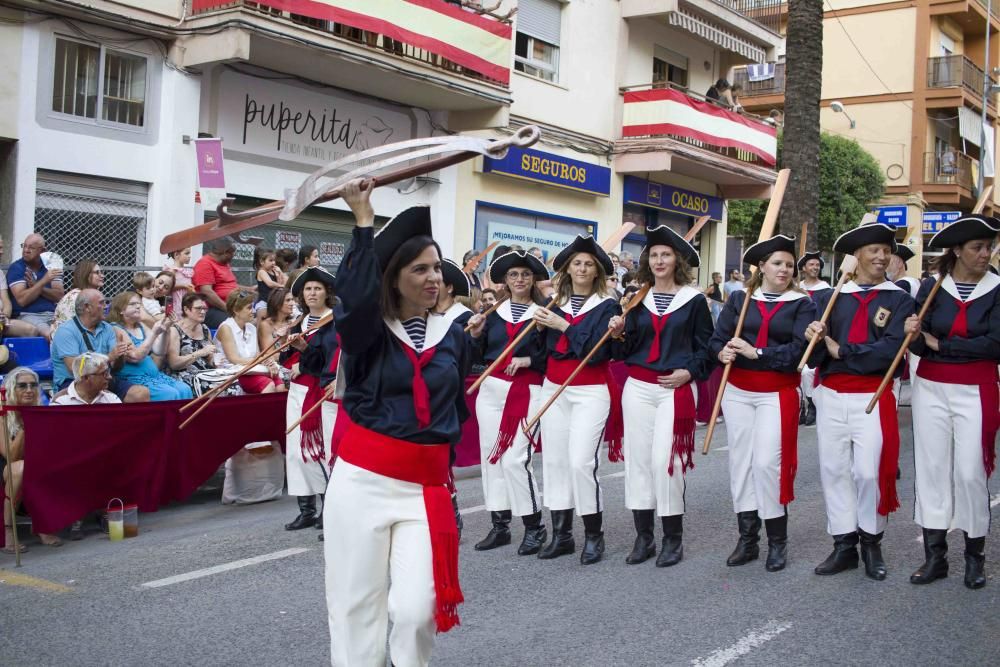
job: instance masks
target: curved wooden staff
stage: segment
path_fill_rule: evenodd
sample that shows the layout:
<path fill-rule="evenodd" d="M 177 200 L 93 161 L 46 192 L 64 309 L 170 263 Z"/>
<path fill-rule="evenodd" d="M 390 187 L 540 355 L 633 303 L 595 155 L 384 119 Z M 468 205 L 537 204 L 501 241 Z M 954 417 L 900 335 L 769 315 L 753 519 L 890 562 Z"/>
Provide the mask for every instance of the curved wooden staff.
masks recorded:
<path fill-rule="evenodd" d="M 916 334 L 907 334 L 882 380 L 877 390 L 866 408 L 866 414 L 871 414 L 885 390 L 892 382 L 895 373 L 915 335 Z M 918 314 L 918 320 L 921 325 L 927 312 L 943 282 L 945 276 L 939 275 Z M 981 214 L 992 193 L 993 185 L 987 185 L 984 189 L 971 214 Z"/>
<path fill-rule="evenodd" d="M 790 175 L 790 169 L 782 169 L 778 173 L 774 188 L 758 238 L 758 242 L 771 238 L 779 216 L 781 204 Z M 715 400 L 710 420 L 707 425 L 706 435 L 702 451 L 702 455 L 707 455 L 714 432 L 715 423 L 721 410 L 721 403 L 732 365 L 731 363 L 725 365 L 719 388 Z M 752 295 L 746 294 L 734 332 L 733 338 L 738 338 L 741 334 L 749 303 Z"/>
<path fill-rule="evenodd" d="M 503 303 L 509 299 L 509 296 L 502 296 L 495 304 L 485 311 L 482 314 L 484 318 L 490 314 L 496 311 Z M 467 333 L 474 327 L 470 324 L 467 324 L 464 329 L 464 332 Z"/>
<path fill-rule="evenodd" d="M 610 328 L 597 342 L 569 376 L 552 395 L 533 418 L 521 427 L 523 432 L 530 437 L 532 431 L 543 415 L 572 381 L 583 369 L 599 349 L 610 339 L 612 331 Z M 644 284 L 635 294 L 623 310 L 621 317 L 623 318 L 635 307 L 641 303 L 651 288 L 650 284 Z"/>
<path fill-rule="evenodd" d="M 857 259 L 852 255 L 845 255 L 841 263 L 840 268 L 841 275 L 819 321 L 825 326 L 829 318 L 835 303 L 843 288 L 847 281 L 853 279 L 853 275 L 857 268 Z M 801 373 L 820 338 L 819 336 L 814 336 L 810 341 L 803 354 L 797 367 L 797 371 Z"/>

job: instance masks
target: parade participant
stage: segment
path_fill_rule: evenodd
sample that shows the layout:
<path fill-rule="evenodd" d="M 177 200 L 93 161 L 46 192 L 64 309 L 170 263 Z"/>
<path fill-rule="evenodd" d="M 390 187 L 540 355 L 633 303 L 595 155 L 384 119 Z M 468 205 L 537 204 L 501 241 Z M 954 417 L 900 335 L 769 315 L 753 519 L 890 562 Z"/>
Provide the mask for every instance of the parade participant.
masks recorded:
<path fill-rule="evenodd" d="M 903 245 L 898 245 L 890 260 L 886 273 L 888 279 L 889 279 L 915 299 L 920 287 L 920 283 L 917 279 L 907 275 L 906 272 L 907 268 L 906 263 L 916 255 L 910 248 Z"/>
<path fill-rule="evenodd" d="M 541 407 L 540 396 L 546 357 L 541 329 L 534 329 L 510 354 L 509 363 L 502 365 L 482 383 L 475 403 L 479 429 L 483 488 L 486 507 L 491 513 L 492 528 L 485 538 L 474 546 L 477 551 L 489 550 L 511 543 L 509 524 L 514 513 L 521 517 L 525 529 L 523 539 L 518 549 L 518 555 L 536 554 L 544 544 L 547 534 L 542 518 L 532 464 L 533 444 L 520 428 L 521 422 Z M 477 340 L 478 355 L 486 365 L 492 364 L 530 321 L 543 300 L 535 285 L 536 281 L 547 280 L 548 274 L 544 264 L 528 253 L 512 251 L 494 260 L 488 271 L 491 282 L 505 285 L 512 297 L 487 316 L 475 315 L 469 323 L 478 324 L 485 320 L 483 333 Z"/>
<path fill-rule="evenodd" d="M 325 544 L 326 586 L 333 665 L 385 665 L 387 622 L 393 622 L 388 642 L 394 664 L 428 665 L 436 635 L 458 624 L 457 605 L 463 600 L 458 580 L 458 535 L 448 491 L 449 451 L 461 438 L 461 422 L 468 416 L 463 389 L 469 362 L 467 337 L 460 325 L 432 313 L 442 290 L 440 249 L 431 237 L 430 208 L 417 206 L 400 213 L 373 236 L 374 213 L 369 200 L 372 188 L 354 180 L 343 189 L 343 197 L 358 222 L 338 273 L 337 288 L 342 300 L 336 314 L 344 357 L 341 380 L 344 385 L 343 408 L 351 420 L 340 443 L 329 486 L 330 511 L 325 518 L 332 537 Z"/>
<path fill-rule="evenodd" d="M 468 277 L 456 263 L 448 259 L 443 259 L 441 263 L 443 288 L 441 292 L 434 313 L 443 315 L 447 320 L 456 322 L 464 327 L 473 315 L 472 310 L 465 305 L 457 301 L 457 297 L 469 297 L 471 293 L 471 287 Z"/>
<path fill-rule="evenodd" d="M 581 514 L 585 528 L 585 544 L 580 557 L 582 565 L 599 562 L 604 552 L 604 536 L 602 526 L 602 491 L 598 480 L 599 450 L 607 424 L 610 457 L 620 457 L 621 421 L 619 389 L 609 370 L 611 347 L 607 346 L 597 352 L 541 419 L 541 434 L 544 445 L 543 470 L 545 501 L 552 513 L 553 539 L 539 554 L 539 558 L 548 559 L 575 552 L 572 525 L 574 508 Z M 553 307 L 536 309 L 532 319 L 539 325 L 547 328 L 545 343 L 548 356 L 542 399 L 552 395 L 576 368 L 600 338 L 607 332 L 610 318 L 621 313 L 617 299 L 607 292 L 606 275 L 614 270 L 610 258 L 591 236 L 580 235 L 557 255 L 553 263 L 556 270 L 557 296 Z"/>
<path fill-rule="evenodd" d="M 336 301 L 334 294 L 335 277 L 320 266 L 311 266 L 298 274 L 291 286 L 292 295 L 297 298 L 306 316 L 292 329 L 294 350 L 284 356 L 283 363 L 293 371 L 286 407 L 286 418 L 289 425 L 297 421 L 318 402 L 324 399 L 324 389 L 334 378 L 338 352 L 337 329 L 332 320 L 312 333 L 302 336 L 302 332 L 312 329 L 325 316 L 329 315 Z M 286 436 L 286 468 L 288 493 L 298 497 L 299 515 L 285 526 L 285 530 L 298 530 L 312 526 L 322 529 L 323 519 L 316 509 L 316 495 L 325 493 L 327 481 L 326 446 L 330 444 L 337 415 L 337 404 L 325 399 L 322 408 L 313 412 Z"/>
<path fill-rule="evenodd" d="M 819 575 L 832 575 L 858 566 L 858 539 L 867 577 L 883 580 L 887 574 L 880 546 L 888 514 L 898 508 L 895 483 L 898 462 L 899 434 L 895 396 L 885 391 L 871 415 L 864 412 L 903 341 L 904 320 L 915 311 L 912 297 L 884 277 L 894 245 L 895 228 L 881 223 L 868 223 L 843 233 L 835 242 L 833 251 L 853 255 L 859 263 L 852 280 L 846 282 L 832 310 L 828 326 L 818 321 L 809 324 L 805 337 L 821 337 L 810 360 L 822 379 L 815 393 L 820 470 L 828 519 L 827 530 L 834 538 L 834 551 L 814 570 Z M 833 293 L 818 298 L 817 311 L 822 313 Z"/>
<path fill-rule="evenodd" d="M 922 336 L 918 336 L 910 348 L 921 357 L 916 373 L 920 380 L 914 385 L 912 413 L 914 422 L 916 491 L 915 519 L 922 529 L 926 562 L 909 578 L 912 583 L 923 584 L 948 575 L 947 532 L 951 527 L 963 530 L 965 538 L 965 585 L 972 589 L 985 586 L 984 559 L 985 536 L 990 526 L 990 500 L 987 481 L 995 466 L 995 438 L 1000 420 L 997 375 L 997 365 L 1000 360 L 1000 278 L 988 271 L 992 242 L 1000 230 L 1000 220 L 972 214 L 954 222 L 931 238 L 929 246 L 946 250 L 936 265 L 942 284 L 924 319 Z M 934 284 L 934 277 L 924 282 L 916 299 L 919 306 L 926 301 Z M 907 333 L 920 331 L 920 324 L 915 316 L 907 322 Z"/>
<path fill-rule="evenodd" d="M 805 252 L 799 259 L 797 265 L 801 279 L 799 284 L 801 288 L 805 290 L 814 303 L 820 294 L 832 292 L 833 287 L 819 277 L 826 266 L 820 252 Z M 816 422 L 816 410 L 813 398 L 815 387 L 815 369 L 807 364 L 801 372 L 800 392 L 803 397 L 799 420 L 800 425 L 813 426 Z"/>
<path fill-rule="evenodd" d="M 629 564 L 641 563 L 656 554 L 653 533 L 654 516 L 660 516 L 663 532 L 662 547 L 655 566 L 662 567 L 672 566 L 681 561 L 686 470 L 693 467 L 696 398 L 692 381 L 707 379 L 712 366 L 707 349 L 713 326 L 705 295 L 692 286 L 692 268 L 699 267 L 700 259 L 694 248 L 671 228 L 662 225 L 646 232 L 646 246 L 640 254 L 638 276 L 639 283 L 653 285 L 643 300 L 643 308 L 635 308 L 624 317 L 613 317 L 608 325 L 624 340 L 613 345 L 614 357 L 624 360 L 630 374 L 623 391 L 625 479 L 625 503 L 632 512 L 637 535 L 633 549 L 626 559 Z"/>
<path fill-rule="evenodd" d="M 794 480 L 797 466 L 798 388 L 800 380 L 796 367 L 806 345 L 803 331 L 816 318 L 816 307 L 806 293 L 797 287 L 794 238 L 778 235 L 750 246 L 744 254 L 743 261 L 758 269 L 748 281 L 746 291 L 734 294 L 727 302 L 710 342 L 710 351 L 721 363 L 733 365 L 722 404 L 726 417 L 731 491 L 740 534 L 737 546 L 727 560 L 728 566 L 738 566 L 759 558 L 759 532 L 763 518 L 768 540 L 768 553 L 764 568 L 772 572 L 784 569 L 787 557 L 787 506 L 794 498 Z M 732 337 L 747 293 L 751 299 L 739 339 Z"/>

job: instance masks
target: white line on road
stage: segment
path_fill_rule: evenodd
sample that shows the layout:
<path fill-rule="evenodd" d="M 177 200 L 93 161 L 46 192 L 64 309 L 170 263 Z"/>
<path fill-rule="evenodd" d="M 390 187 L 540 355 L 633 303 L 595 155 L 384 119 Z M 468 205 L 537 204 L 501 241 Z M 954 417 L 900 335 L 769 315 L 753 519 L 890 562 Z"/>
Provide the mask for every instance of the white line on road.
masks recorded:
<path fill-rule="evenodd" d="M 204 577 L 226 571 L 237 569 L 264 562 L 283 558 L 310 551 L 310 548 L 292 548 L 272 553 L 235 561 L 162 579 L 144 583 L 140 586 L 147 588 L 157 588 Z"/>
<path fill-rule="evenodd" d="M 782 623 L 772 620 L 761 628 L 750 632 L 730 647 L 717 650 L 705 658 L 697 658 L 690 663 L 695 667 L 721 667 L 728 664 L 749 653 L 755 648 L 774 638 L 791 627 L 792 623 Z"/>
<path fill-rule="evenodd" d="M 991 497 L 990 504 L 990 508 L 996 507 L 1000 502 L 1000 494 L 996 494 Z M 914 540 L 918 543 L 923 543 L 923 537 L 922 533 Z M 951 528 L 948 532 L 951 533 L 958 529 L 955 528 Z"/>

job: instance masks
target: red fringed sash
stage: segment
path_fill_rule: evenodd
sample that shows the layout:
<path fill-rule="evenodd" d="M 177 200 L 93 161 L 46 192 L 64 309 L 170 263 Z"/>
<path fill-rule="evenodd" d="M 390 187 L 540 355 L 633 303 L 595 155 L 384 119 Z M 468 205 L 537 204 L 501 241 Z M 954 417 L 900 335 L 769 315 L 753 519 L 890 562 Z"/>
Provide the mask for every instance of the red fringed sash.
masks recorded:
<path fill-rule="evenodd" d="M 300 424 L 299 428 L 301 433 L 300 444 L 301 455 L 304 462 L 314 461 L 318 462 L 324 460 L 324 448 L 322 424 L 322 409 L 313 410 Z M 301 374 L 291 382 L 307 388 L 306 394 L 304 398 L 301 412 L 302 416 L 314 406 L 323 400 L 325 390 L 320 384 L 320 378 L 307 374 Z"/>
<path fill-rule="evenodd" d="M 530 407 L 531 396 L 530 391 L 531 385 L 541 385 L 543 377 L 540 373 L 527 369 L 521 369 L 512 377 L 503 372 L 502 368 L 498 367 L 490 376 L 511 383 L 502 412 L 497 439 L 488 459 L 491 464 L 497 464 L 504 454 L 513 444 L 520 427 L 521 422 L 527 418 Z M 537 443 L 532 440 L 531 444 L 538 449 Z"/>
<path fill-rule="evenodd" d="M 674 419 L 672 437 L 671 452 L 668 462 L 667 473 L 672 476 L 674 471 L 674 457 L 680 458 L 682 475 L 689 469 L 693 469 L 694 437 L 696 426 L 696 405 L 691 381 L 673 391 L 674 411 Z M 642 382 L 659 386 L 658 375 L 670 375 L 673 371 L 665 371 L 661 372 L 638 366 L 630 365 L 628 369 L 629 377 Z"/>

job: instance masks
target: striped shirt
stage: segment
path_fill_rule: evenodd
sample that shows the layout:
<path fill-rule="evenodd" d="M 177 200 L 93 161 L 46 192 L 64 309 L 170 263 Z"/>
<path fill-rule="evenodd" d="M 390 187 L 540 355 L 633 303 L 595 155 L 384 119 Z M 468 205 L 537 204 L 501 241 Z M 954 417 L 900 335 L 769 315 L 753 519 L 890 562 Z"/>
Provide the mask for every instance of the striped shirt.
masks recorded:
<path fill-rule="evenodd" d="M 572 313 L 575 316 L 583 306 L 588 297 L 579 295 L 572 295 L 570 305 L 571 305 Z"/>
<path fill-rule="evenodd" d="M 318 321 L 323 317 L 321 316 L 315 316 L 311 314 L 307 314 L 303 322 L 303 330 L 307 330 L 313 328 Z"/>
<path fill-rule="evenodd" d="M 418 316 L 409 319 L 402 322 L 403 326 L 415 348 L 418 353 L 422 352 L 425 343 L 426 335 L 426 318 Z"/>
<path fill-rule="evenodd" d="M 669 308 L 675 295 L 674 294 L 660 293 L 655 293 L 654 291 L 653 296 L 658 315 L 662 315 Z"/>
<path fill-rule="evenodd" d="M 971 283 L 957 282 L 956 280 L 955 285 L 957 290 L 962 300 L 962 301 L 966 301 L 970 297 L 976 286 L 976 283 Z"/>
<path fill-rule="evenodd" d="M 523 304 L 511 302 L 510 304 L 510 308 L 514 323 L 519 322 L 527 310 L 530 304 Z"/>
<path fill-rule="evenodd" d="M 776 301 L 781 295 L 781 293 L 770 293 L 761 291 L 765 301 L 772 302 Z"/>

